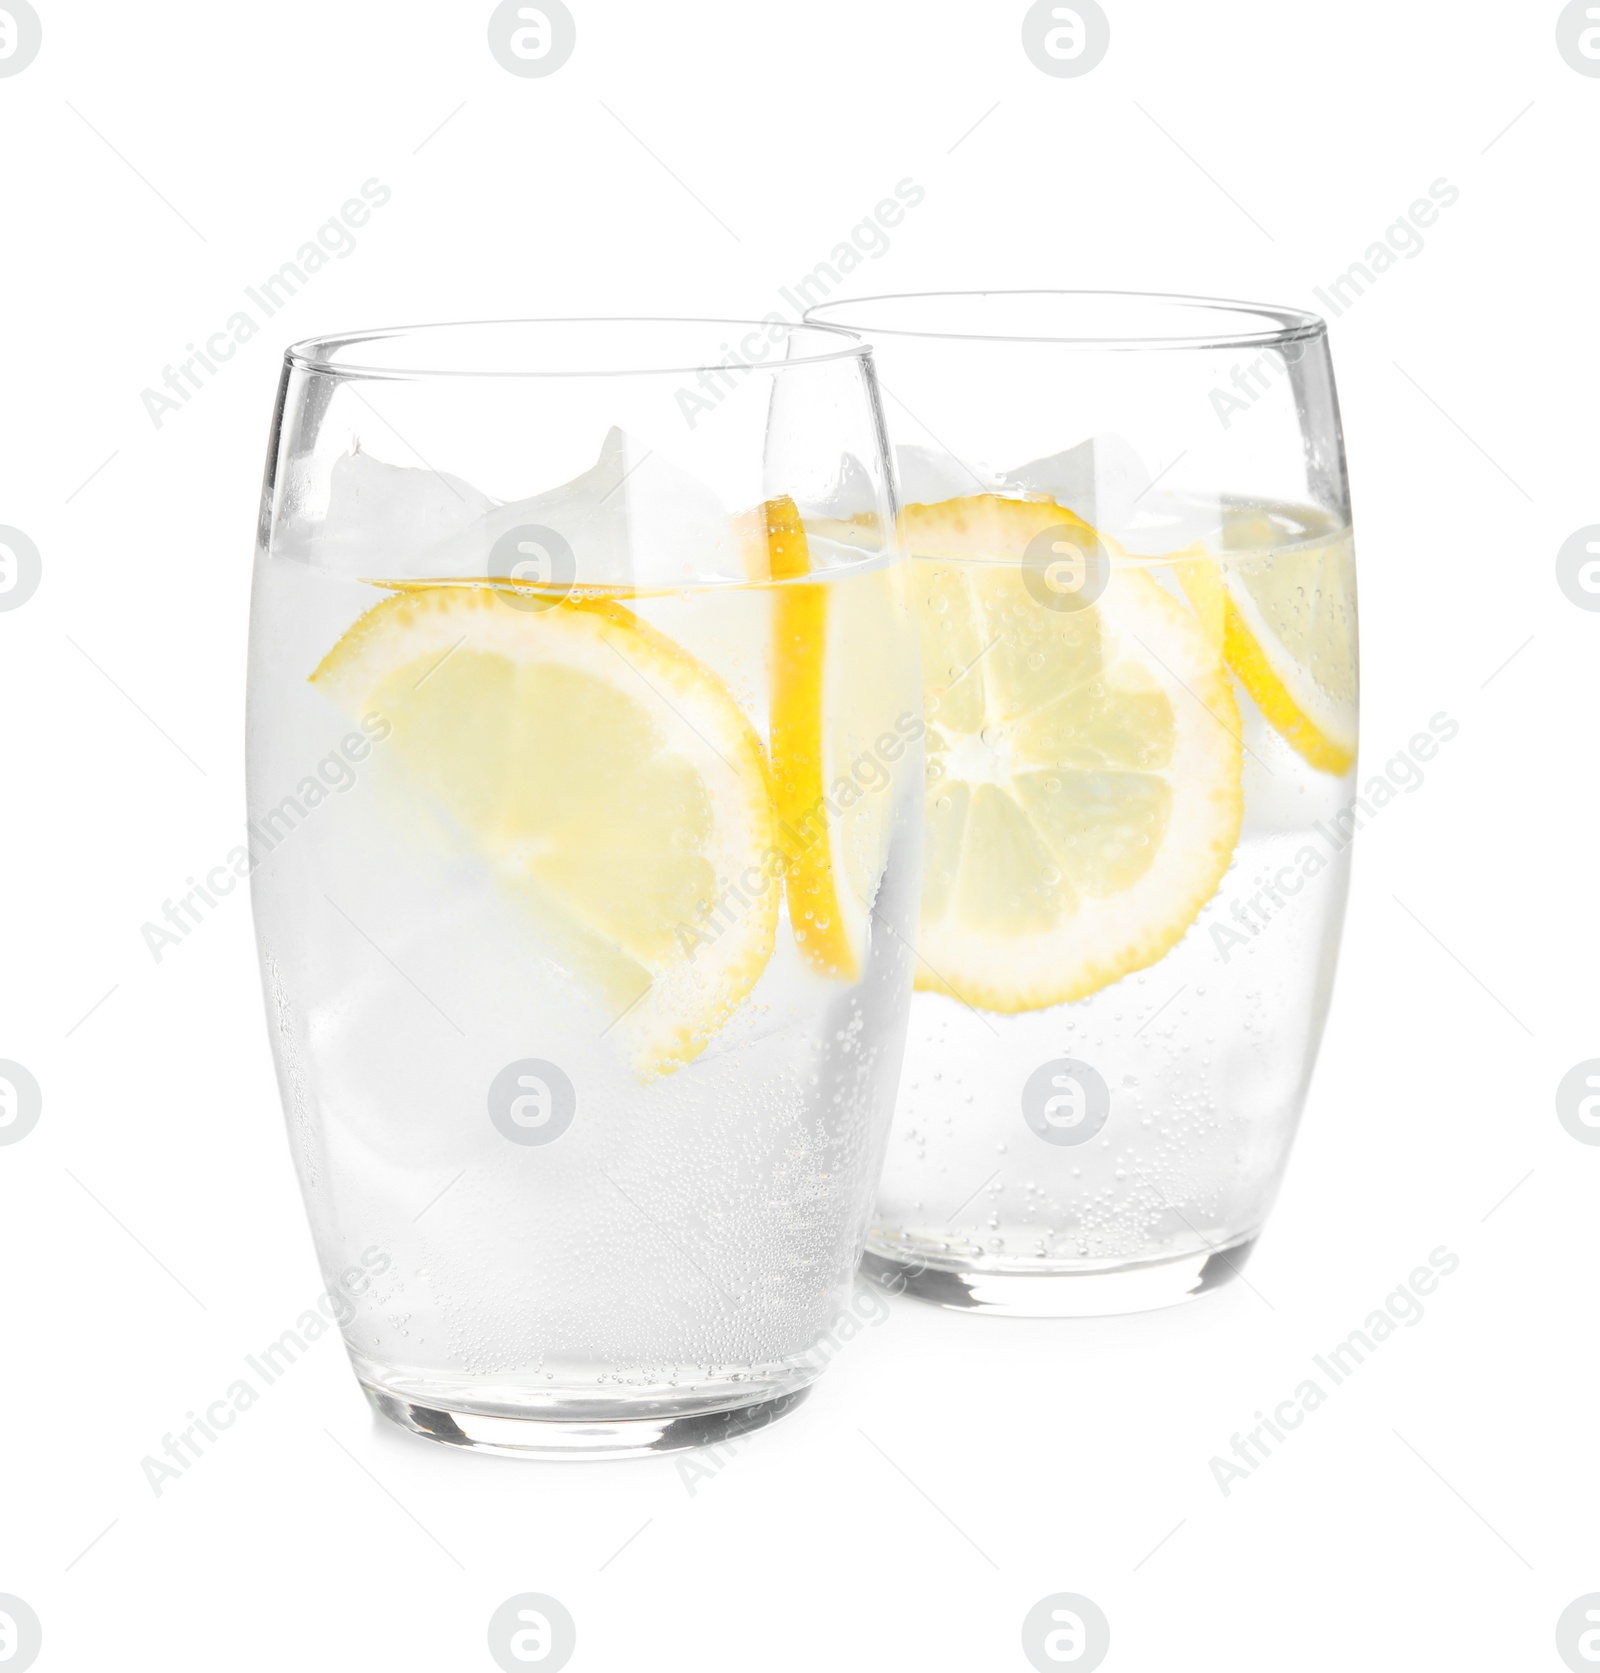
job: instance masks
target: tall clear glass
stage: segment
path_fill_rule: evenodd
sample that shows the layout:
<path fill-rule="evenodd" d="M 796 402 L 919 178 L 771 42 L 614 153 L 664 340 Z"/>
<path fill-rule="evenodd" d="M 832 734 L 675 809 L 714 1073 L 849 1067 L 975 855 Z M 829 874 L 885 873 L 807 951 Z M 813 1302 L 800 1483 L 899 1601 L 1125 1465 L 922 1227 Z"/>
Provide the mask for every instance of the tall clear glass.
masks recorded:
<path fill-rule="evenodd" d="M 898 459 L 927 684 L 927 856 L 911 1043 L 867 1266 L 949 1306 L 1062 1315 L 1142 1310 L 1197 1294 L 1237 1275 L 1263 1227 L 1290 1152 L 1330 999 L 1354 831 L 1369 806 L 1356 796 L 1357 636 L 1350 510 L 1336 393 L 1323 323 L 1291 310 L 1179 297 L 1038 291 L 884 297 L 826 303 L 807 316 L 861 331 L 874 346 Z"/>
<path fill-rule="evenodd" d="M 789 1409 L 854 1329 L 850 1295 L 890 1121 L 910 999 L 922 797 L 920 683 L 870 351 L 848 332 L 769 321 L 567 320 L 420 327 L 305 342 L 287 352 L 262 496 L 251 626 L 248 855 L 267 1008 L 289 1133 L 319 1256 L 360 1382 L 379 1412 L 413 1431 L 459 1445 L 565 1457 L 665 1450 L 730 1437 Z"/>

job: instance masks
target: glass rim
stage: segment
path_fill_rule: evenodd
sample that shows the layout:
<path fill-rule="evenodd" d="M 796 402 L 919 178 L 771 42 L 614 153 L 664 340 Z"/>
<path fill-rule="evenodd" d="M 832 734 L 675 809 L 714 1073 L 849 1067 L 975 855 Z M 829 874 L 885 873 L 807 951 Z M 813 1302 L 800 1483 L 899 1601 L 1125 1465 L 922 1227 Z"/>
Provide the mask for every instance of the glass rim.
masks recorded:
<path fill-rule="evenodd" d="M 334 377 L 414 380 L 685 376 L 729 370 L 777 371 L 850 359 L 871 364 L 871 345 L 859 332 L 842 325 L 807 319 L 791 321 L 772 314 L 760 319 L 726 317 L 625 315 L 621 316 L 547 316 L 431 322 L 322 334 L 294 342 L 284 350 L 285 363 L 300 370 Z M 346 351 L 362 345 L 453 332 L 469 334 L 513 327 L 560 326 L 708 326 L 744 332 L 739 348 L 752 332 L 782 330 L 791 341 L 799 333 L 816 333 L 840 340 L 838 347 L 792 360 L 772 361 L 757 357 L 694 361 L 621 366 L 488 368 L 479 366 L 401 366 L 345 358 Z"/>
<path fill-rule="evenodd" d="M 946 341 L 1044 343 L 1085 350 L 1192 349 L 1268 346 L 1325 336 L 1327 323 L 1318 315 L 1284 306 L 1187 294 L 1121 290 L 1034 287 L 1013 289 L 979 289 L 892 293 L 830 300 L 810 306 L 802 317 L 807 324 L 836 325 L 864 335 Z M 840 315 L 836 321 L 821 317 L 836 311 L 886 304 L 943 301 L 960 303 L 982 298 L 1040 298 L 1102 300 L 1149 305 L 1153 317 L 1162 309 L 1187 311 L 1199 316 L 1227 311 L 1271 323 L 1258 330 L 1204 331 L 1189 335 L 1163 331 L 1140 334 L 1076 335 L 1035 331 L 989 332 L 887 325 L 865 325 Z"/>

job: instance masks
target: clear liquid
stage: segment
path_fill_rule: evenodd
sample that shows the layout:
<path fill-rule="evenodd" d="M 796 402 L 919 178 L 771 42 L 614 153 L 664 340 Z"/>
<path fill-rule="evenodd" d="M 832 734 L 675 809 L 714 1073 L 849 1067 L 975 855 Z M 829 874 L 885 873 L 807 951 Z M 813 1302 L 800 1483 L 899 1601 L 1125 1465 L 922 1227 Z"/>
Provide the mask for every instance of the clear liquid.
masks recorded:
<path fill-rule="evenodd" d="M 368 1384 L 424 1403 L 511 1414 L 636 1412 L 762 1397 L 811 1380 L 848 1296 L 878 1174 L 901 1060 L 915 912 L 919 748 L 877 762 L 865 794 L 882 799 L 889 836 L 865 883 L 875 910 L 857 980 L 824 976 L 804 960 L 785 905 L 770 960 L 753 989 L 697 1057 L 669 1074 L 642 1080 L 609 1011 L 517 908 L 472 837 L 430 806 L 396 747 L 377 741 L 343 787 L 312 800 L 316 771 L 357 727 L 307 677 L 380 593 L 364 582 L 263 554 L 254 589 L 248 804 L 257 830 L 254 896 L 269 1014 L 291 1140 L 321 1261 L 331 1285 L 366 1266 L 381 1273 L 351 1285 L 347 1345 Z M 768 742 L 775 587 L 727 586 L 622 600 L 714 674 Z M 509 1062 L 558 1061 L 578 1090 L 578 1115 L 554 1143 L 511 1144 L 488 1118 L 487 1089 Z M 914 660 L 888 660 L 866 683 L 827 686 L 828 724 L 870 743 L 897 714 L 919 712 Z M 831 620 L 848 619 L 855 595 L 899 573 L 862 568 L 828 575 Z M 288 796 L 303 810 L 287 834 L 264 818 Z M 584 756 L 575 771 L 606 772 L 604 757 Z"/>
<path fill-rule="evenodd" d="M 936 991 L 914 995 L 903 1081 L 869 1248 L 898 1262 L 995 1273 L 1090 1272 L 1226 1249 L 1254 1237 L 1270 1210 L 1300 1116 L 1326 1015 L 1346 894 L 1356 772 L 1318 771 L 1288 744 L 1234 677 L 1243 740 L 1243 822 L 1233 860 L 1214 895 L 1181 939 L 1155 963 L 1079 1000 L 1012 1015 L 977 1010 Z M 1333 553 L 1341 607 L 1350 609 L 1350 665 L 1321 672 L 1354 694 L 1353 557 L 1349 534 L 1274 517 L 1236 518 L 1220 561 L 1256 570 L 1304 564 L 1308 541 Z M 1089 1063 L 1110 1087 L 1110 1113 L 1102 1128 L 1082 1144 L 1047 1144 L 1023 1118 L 1023 1086 L 1040 1066 L 1060 1058 Z M 1148 569 L 1175 597 L 1183 591 L 1158 563 Z M 1313 610 L 1326 601 L 1289 593 L 1294 603 Z"/>

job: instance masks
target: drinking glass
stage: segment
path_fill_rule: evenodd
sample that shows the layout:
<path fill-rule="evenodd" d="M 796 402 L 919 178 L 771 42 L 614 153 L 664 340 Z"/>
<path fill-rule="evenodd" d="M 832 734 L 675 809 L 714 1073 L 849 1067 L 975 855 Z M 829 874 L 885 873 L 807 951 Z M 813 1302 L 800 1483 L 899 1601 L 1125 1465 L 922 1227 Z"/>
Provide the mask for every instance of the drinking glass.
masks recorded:
<path fill-rule="evenodd" d="M 1349 500 L 1333 376 L 1323 322 L 1286 309 L 1172 296 L 1033 291 L 882 297 L 822 304 L 807 317 L 860 330 L 874 346 L 897 454 L 926 679 L 928 803 L 918 971 L 905 1073 L 867 1267 L 947 1306 L 1041 1315 L 1135 1311 L 1191 1297 L 1237 1275 L 1261 1231 L 1283 1172 L 1324 1026 L 1346 894 L 1351 836 L 1370 805 L 1356 796 L 1356 605 Z"/>
<path fill-rule="evenodd" d="M 567 1457 L 669 1450 L 737 1435 L 789 1409 L 859 1322 L 848 1303 L 891 1117 L 910 998 L 921 814 L 920 684 L 870 350 L 849 332 L 768 321 L 558 320 L 427 326 L 305 341 L 287 351 L 266 467 L 252 605 L 248 725 L 249 869 L 266 1004 L 289 1135 L 319 1256 L 361 1386 L 382 1415 L 454 1445 Z"/>

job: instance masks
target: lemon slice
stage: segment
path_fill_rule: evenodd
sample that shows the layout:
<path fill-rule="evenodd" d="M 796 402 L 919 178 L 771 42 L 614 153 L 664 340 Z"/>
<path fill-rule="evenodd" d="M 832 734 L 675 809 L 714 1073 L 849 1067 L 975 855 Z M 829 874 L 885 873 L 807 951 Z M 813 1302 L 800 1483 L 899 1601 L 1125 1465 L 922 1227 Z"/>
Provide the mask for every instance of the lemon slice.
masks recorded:
<path fill-rule="evenodd" d="M 1109 562 L 1078 608 L 1050 608 L 1035 544 L 1050 529 L 1081 533 L 1081 554 L 1121 555 L 1055 502 L 980 496 L 906 508 L 903 522 L 920 609 L 929 774 L 918 985 L 993 1011 L 1015 1013 L 1080 998 L 1158 960 L 1183 936 L 1217 886 L 1233 855 L 1242 816 L 1240 723 L 1222 654 L 1220 621 L 1191 611 L 1137 566 Z"/>
<path fill-rule="evenodd" d="M 829 978 L 855 982 L 863 969 L 874 897 L 887 860 L 893 820 L 893 766 L 922 732 L 917 716 L 893 713 L 894 699 L 908 688 L 904 659 L 909 624 L 893 571 L 881 568 L 814 581 L 808 532 L 791 498 L 780 496 L 738 520 L 747 575 L 774 585 L 770 715 L 771 767 L 789 915 L 797 948 L 812 969 Z"/>
<path fill-rule="evenodd" d="M 613 598 L 574 598 L 537 610 L 488 587 L 408 588 L 381 602 L 352 626 L 311 677 L 313 684 L 351 713 L 380 712 L 391 722 L 393 749 L 415 783 L 460 830 L 530 915 L 539 948 L 570 969 L 604 1010 L 644 1078 L 669 1073 L 699 1054 L 760 978 L 774 945 L 779 890 L 772 886 L 730 913 L 712 916 L 736 877 L 772 864 L 774 833 L 767 769 L 761 742 L 726 687 L 707 669 Z"/>
<path fill-rule="evenodd" d="M 810 572 L 809 545 L 794 501 L 785 497 L 767 502 L 760 512 L 766 551 L 758 547 L 751 564 L 759 578 L 797 583 L 774 589 L 770 738 L 774 796 L 791 924 L 797 944 L 807 963 L 824 975 L 854 981 L 860 965 L 855 938 L 845 920 L 835 865 L 825 790 L 824 735 L 824 678 L 829 598 L 824 583 L 796 581 Z"/>
<path fill-rule="evenodd" d="M 1328 542 L 1254 555 L 1231 556 L 1222 568 L 1231 602 L 1227 648 L 1230 664 L 1267 719 L 1311 766 L 1340 777 L 1354 765 L 1357 746 L 1357 610 L 1352 543 L 1347 533 Z"/>
<path fill-rule="evenodd" d="M 1273 547 L 1273 527 L 1265 517 L 1236 516 L 1227 529 L 1227 552 L 1220 560 L 1201 555 L 1175 563 L 1175 570 L 1198 611 L 1222 613 L 1226 659 L 1266 720 L 1310 766 L 1337 777 L 1349 772 L 1356 758 L 1358 717 L 1355 572 L 1351 538 L 1347 531 L 1325 542 Z"/>

